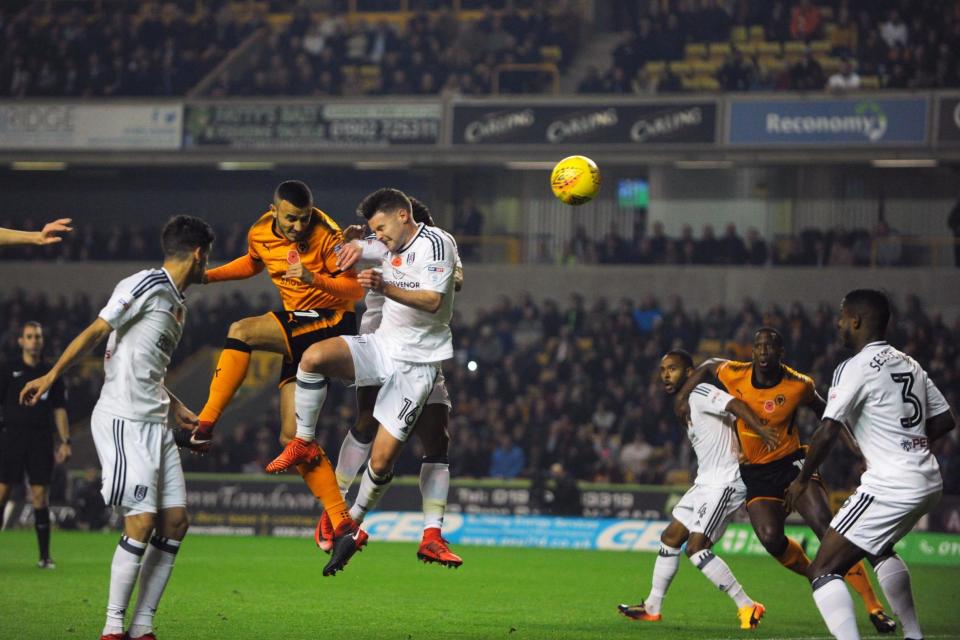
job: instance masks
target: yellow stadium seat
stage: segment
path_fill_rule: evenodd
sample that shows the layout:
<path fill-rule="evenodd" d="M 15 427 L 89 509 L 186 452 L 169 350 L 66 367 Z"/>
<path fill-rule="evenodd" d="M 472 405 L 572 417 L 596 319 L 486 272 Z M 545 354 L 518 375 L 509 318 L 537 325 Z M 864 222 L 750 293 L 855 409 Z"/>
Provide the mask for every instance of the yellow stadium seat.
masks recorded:
<path fill-rule="evenodd" d="M 707 52 L 707 48 L 705 44 L 701 43 L 688 43 L 685 47 L 685 57 L 699 57 L 705 56 Z"/>
<path fill-rule="evenodd" d="M 694 73 L 700 75 L 712 75 L 718 70 L 722 63 L 722 60 L 714 59 L 709 59 L 707 60 L 696 60 L 691 62 L 691 66 Z"/>
<path fill-rule="evenodd" d="M 837 72 L 840 66 L 841 60 L 838 58 L 824 56 L 816 58 L 822 68 L 825 75 L 830 75 Z"/>
<path fill-rule="evenodd" d="M 654 74 L 663 74 L 665 67 L 665 61 L 648 61 L 644 67 L 647 73 Z"/>
<path fill-rule="evenodd" d="M 672 63 L 671 67 L 674 72 L 678 74 L 687 74 L 691 72 L 692 68 L 690 63 L 685 61 L 678 61 Z"/>
<path fill-rule="evenodd" d="M 780 55 L 782 50 L 780 42 L 758 42 L 756 46 L 757 53 L 760 55 L 774 55 L 772 56 Z"/>
<path fill-rule="evenodd" d="M 825 37 L 829 40 L 836 28 L 836 24 L 830 23 L 825 26 L 824 31 Z"/>
<path fill-rule="evenodd" d="M 699 90 L 704 91 L 718 91 L 720 88 L 719 83 L 716 78 L 709 76 L 698 76 L 699 84 Z"/>
<path fill-rule="evenodd" d="M 540 53 L 544 62 L 552 63 L 556 63 L 560 61 L 562 57 L 562 50 L 557 46 L 545 46 L 540 48 Z"/>
<path fill-rule="evenodd" d="M 710 53 L 711 56 L 724 55 L 729 54 L 731 50 L 731 47 L 729 43 L 711 43 L 709 47 Z"/>
<path fill-rule="evenodd" d="M 380 74 L 380 67 L 377 65 L 362 65 L 360 69 L 361 76 L 365 78 L 379 78 Z"/>
<path fill-rule="evenodd" d="M 878 76 L 874 75 L 868 75 L 864 76 L 861 76 L 861 82 L 860 87 L 866 89 L 876 89 L 880 88 L 880 81 Z"/>
<path fill-rule="evenodd" d="M 819 40 L 810 42 L 810 47 L 814 54 L 827 54 L 831 50 L 832 46 L 830 42 L 826 40 Z"/>
<path fill-rule="evenodd" d="M 794 55 L 798 54 L 802 55 L 805 50 L 807 45 L 802 42 L 791 41 L 784 43 L 784 50 L 785 54 L 790 55 Z"/>
<path fill-rule="evenodd" d="M 735 43 L 738 50 L 740 50 L 744 55 L 751 56 L 757 53 L 757 47 L 758 43 L 751 41 L 746 41 L 744 42 L 739 42 Z"/>
<path fill-rule="evenodd" d="M 763 70 L 767 72 L 779 72 L 784 70 L 788 67 L 788 63 L 786 59 L 779 57 L 767 56 L 759 59 L 759 63 Z"/>
<path fill-rule="evenodd" d="M 731 40 L 735 42 L 740 43 L 744 42 L 748 40 L 748 32 L 746 27 L 740 26 L 734 26 L 731 31 Z"/>
<path fill-rule="evenodd" d="M 750 27 L 749 31 L 750 39 L 756 41 L 761 41 L 765 39 L 765 33 L 763 25 L 755 25 Z"/>

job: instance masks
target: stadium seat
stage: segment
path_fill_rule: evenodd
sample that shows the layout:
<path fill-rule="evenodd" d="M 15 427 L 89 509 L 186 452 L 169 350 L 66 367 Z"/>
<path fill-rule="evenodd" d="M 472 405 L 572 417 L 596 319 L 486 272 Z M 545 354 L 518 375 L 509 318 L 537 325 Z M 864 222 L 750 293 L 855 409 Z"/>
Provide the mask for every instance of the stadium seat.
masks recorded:
<path fill-rule="evenodd" d="M 881 85 L 880 84 L 880 78 L 876 75 L 866 75 L 861 77 L 861 88 L 866 89 L 879 89 Z"/>
<path fill-rule="evenodd" d="M 540 48 L 540 52 L 543 62 L 556 64 L 560 62 L 562 58 L 562 51 L 560 47 L 556 46 L 544 46 Z"/>
<path fill-rule="evenodd" d="M 750 27 L 749 31 L 750 39 L 756 41 L 761 41 L 765 40 L 765 31 L 763 25 L 755 25 Z"/>
<path fill-rule="evenodd" d="M 710 55 L 713 56 L 721 55 L 723 56 L 728 55 L 731 51 L 731 47 L 730 43 L 721 42 L 723 43 L 712 43 L 709 45 Z"/>
<path fill-rule="evenodd" d="M 722 64 L 722 59 L 708 59 L 706 60 L 695 60 L 690 63 L 694 73 L 700 75 L 708 75 L 713 76 Z"/>
<path fill-rule="evenodd" d="M 826 40 L 817 40 L 809 43 L 810 48 L 814 54 L 825 54 L 829 53 L 832 48 L 832 46 L 830 42 Z"/>
<path fill-rule="evenodd" d="M 688 43 L 685 47 L 685 57 L 689 58 L 694 57 L 701 57 L 707 55 L 707 46 L 703 43 Z"/>
<path fill-rule="evenodd" d="M 829 76 L 838 71 L 840 66 L 841 61 L 840 58 L 825 56 L 821 57 L 819 55 L 816 59 L 820 64 L 825 75 Z"/>
<path fill-rule="evenodd" d="M 735 43 L 738 50 L 740 50 L 744 55 L 751 56 L 757 53 L 757 47 L 758 43 L 751 41 L 744 41 Z"/>
<path fill-rule="evenodd" d="M 645 64 L 644 70 L 649 74 L 662 75 L 665 69 L 665 61 L 650 61 Z"/>
<path fill-rule="evenodd" d="M 808 46 L 805 43 L 801 42 L 792 41 L 784 43 L 783 48 L 784 52 L 787 56 L 796 55 L 802 55 Z"/>
<path fill-rule="evenodd" d="M 769 55 L 773 56 L 780 55 L 782 51 L 781 43 L 777 42 L 758 42 L 756 46 L 756 50 L 759 55 Z"/>
<path fill-rule="evenodd" d="M 731 40 L 737 43 L 745 43 L 748 39 L 748 32 L 746 27 L 740 26 L 734 26 L 731 31 Z"/>

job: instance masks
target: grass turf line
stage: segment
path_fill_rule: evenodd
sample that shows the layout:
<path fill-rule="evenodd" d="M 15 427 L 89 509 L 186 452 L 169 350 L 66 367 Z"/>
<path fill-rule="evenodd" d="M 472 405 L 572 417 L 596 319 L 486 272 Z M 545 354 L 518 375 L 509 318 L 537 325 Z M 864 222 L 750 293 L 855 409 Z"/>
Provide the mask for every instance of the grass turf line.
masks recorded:
<path fill-rule="evenodd" d="M 331 579 L 320 576 L 327 557 L 315 549 L 312 540 L 194 536 L 186 539 L 155 621 L 160 640 L 221 638 L 395 640 L 447 639 L 658 638 L 704 640 L 746 637 L 787 639 L 828 638 L 805 581 L 768 558 L 730 556 L 725 558 L 750 595 L 768 606 L 768 613 L 758 630 L 749 633 L 738 630 L 733 602 L 714 587 L 684 558 L 664 606 L 662 623 L 636 623 L 616 614 L 618 602 L 636 603 L 648 593 L 655 554 L 457 546 L 466 563 L 458 571 L 417 562 L 414 544 L 374 543 L 355 557 L 343 573 Z M 111 558 L 119 535 L 54 531 L 51 550 L 58 569 L 44 572 L 36 568 L 36 545 L 33 531 L 0 532 L 0 639 L 95 638 L 102 628 Z M 921 621 L 928 638 L 960 637 L 960 569 L 914 565 L 911 570 Z M 855 595 L 861 632 L 866 638 L 875 635 Z"/>

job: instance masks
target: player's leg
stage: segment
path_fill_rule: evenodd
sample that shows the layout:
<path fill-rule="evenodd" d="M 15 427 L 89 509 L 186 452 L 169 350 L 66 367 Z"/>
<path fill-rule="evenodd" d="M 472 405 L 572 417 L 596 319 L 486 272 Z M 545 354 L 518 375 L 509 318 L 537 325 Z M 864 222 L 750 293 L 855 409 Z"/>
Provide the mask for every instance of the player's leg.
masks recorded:
<path fill-rule="evenodd" d="M 373 510 L 387 489 L 393 478 L 393 467 L 400 454 L 405 443 L 381 424 L 372 446 L 370 459 L 366 471 L 362 478 L 356 501 L 350 510 L 350 514 L 354 521 L 361 523 L 369 511 Z"/>
<path fill-rule="evenodd" d="M 893 632 L 896 628 L 896 622 L 884 613 L 883 607 L 870 583 L 863 561 L 854 565 L 845 576 L 845 581 L 859 594 L 870 617 L 871 622 L 880 633 Z M 796 503 L 796 510 L 818 538 L 822 539 L 828 528 L 833 515 L 830 510 L 825 489 L 819 481 L 809 482 L 807 489 Z"/>
<path fill-rule="evenodd" d="M 55 566 L 50 556 L 50 534 L 51 528 L 48 495 L 49 497 L 48 485 L 30 484 L 32 504 L 34 509 L 34 523 L 38 546 L 39 555 L 38 568 L 53 569 Z"/>
<path fill-rule="evenodd" d="M 4 525 L 6 507 L 8 502 L 11 488 L 10 485 L 4 482 L 0 482 L 0 530 L 2 530 Z"/>
<path fill-rule="evenodd" d="M 829 528 L 821 540 L 821 544 L 817 554 L 808 568 L 807 575 L 813 589 L 813 598 L 830 632 L 839 640 L 859 640 L 860 636 L 857 627 L 853 601 L 842 578 L 850 569 L 864 558 L 865 552 L 843 537 L 834 528 Z"/>
<path fill-rule="evenodd" d="M 786 515 L 782 499 L 764 496 L 754 498 L 748 502 L 747 509 L 753 529 L 761 543 L 770 555 L 777 559 L 783 566 L 800 575 L 804 575 L 810 562 L 799 543 L 785 535 L 784 526 Z"/>
<path fill-rule="evenodd" d="M 6 510 L 13 487 L 20 485 L 23 481 L 25 471 L 28 439 L 25 430 L 9 427 L 0 430 L 0 530 L 2 530 L 6 517 Z"/>
<path fill-rule="evenodd" d="M 156 513 L 152 512 L 130 513 L 124 517 L 124 530 L 115 550 L 111 564 L 111 572 L 105 624 L 102 631 L 102 636 L 110 637 L 115 635 L 118 639 L 124 628 L 124 617 L 142 565 L 142 561 L 148 545 L 149 538 L 156 524 Z"/>
<path fill-rule="evenodd" d="M 450 407 L 442 401 L 431 402 L 432 395 L 413 428 L 421 443 L 424 454 L 421 463 L 419 482 L 424 519 L 422 540 L 416 556 L 425 562 L 436 562 L 447 567 L 459 567 L 462 563 L 462 558 L 452 552 L 441 534 L 450 485 L 449 456 L 449 435 L 448 430 Z"/>
<path fill-rule="evenodd" d="M 668 590 L 679 568 L 679 558 L 682 546 L 687 540 L 689 536 L 689 530 L 675 516 L 662 533 L 660 538 L 661 544 L 652 574 L 650 591 L 645 599 L 635 605 L 621 604 L 617 607 L 621 614 L 634 620 L 654 622 L 662 620 L 661 607 Z"/>
<path fill-rule="evenodd" d="M 289 357 L 289 349 L 287 336 L 279 318 L 273 312 L 264 315 L 242 319 L 231 324 L 224 347 L 218 360 L 210 386 L 207 401 L 199 415 L 201 422 L 206 425 L 215 424 L 245 379 L 252 350 L 260 350 L 283 354 Z"/>

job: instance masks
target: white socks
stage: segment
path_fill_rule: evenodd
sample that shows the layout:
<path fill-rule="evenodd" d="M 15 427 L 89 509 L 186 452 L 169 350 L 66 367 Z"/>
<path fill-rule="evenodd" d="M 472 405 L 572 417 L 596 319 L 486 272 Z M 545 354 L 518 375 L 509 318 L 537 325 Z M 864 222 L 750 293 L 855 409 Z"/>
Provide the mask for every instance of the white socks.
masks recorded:
<path fill-rule="evenodd" d="M 314 440 L 317 421 L 326 399 L 328 382 L 323 374 L 304 371 L 302 368 L 298 368 L 296 379 L 295 399 L 297 428 L 296 437 L 307 442 Z"/>
<path fill-rule="evenodd" d="M 350 517 L 358 524 L 362 523 L 367 512 L 373 509 L 379 500 L 389 487 L 389 484 L 393 477 L 391 472 L 385 476 L 377 476 L 368 466 L 366 471 L 363 475 L 357 497 L 355 503 L 350 510 Z"/>
<path fill-rule="evenodd" d="M 718 557 L 709 549 L 704 549 L 690 556 L 691 561 L 713 584 L 726 593 L 735 601 L 738 609 L 752 605 L 753 601 L 749 598 L 724 561 Z"/>
<path fill-rule="evenodd" d="M 679 568 L 681 549 L 667 546 L 662 543 L 654 566 L 651 589 L 644 603 L 647 613 L 655 615 L 660 613 L 663 600 L 671 583 Z"/>
<path fill-rule="evenodd" d="M 828 629 L 837 640 L 859 640 L 860 636 L 857 627 L 854 604 L 842 576 L 835 574 L 829 574 L 815 579 L 812 584 L 814 600 Z"/>
<path fill-rule="evenodd" d="M 129 631 L 129 637 L 137 638 L 153 631 L 152 623 L 160 600 L 173 569 L 176 555 L 181 545 L 180 541 L 160 537 L 155 535 L 151 540 L 142 561 L 139 592 L 136 606 Z"/>
<path fill-rule="evenodd" d="M 337 480 L 341 493 L 345 496 L 361 468 L 367 460 L 373 442 L 360 443 L 354 436 L 352 431 L 348 431 L 340 448 L 335 471 Z"/>
<path fill-rule="evenodd" d="M 140 570 L 147 543 L 134 540 L 123 534 L 117 546 L 112 560 L 108 602 L 106 614 L 106 621 L 101 635 L 118 634 L 123 634 L 125 613 Z"/>
<path fill-rule="evenodd" d="M 883 560 L 874 568 L 880 585 L 894 613 L 901 623 L 904 637 L 909 638 L 919 638 L 923 637 L 917 616 L 912 594 L 910 575 L 907 567 L 898 556 L 894 555 Z"/>
<path fill-rule="evenodd" d="M 449 464 L 442 462 L 421 462 L 419 484 L 422 497 L 422 506 L 424 518 L 424 529 L 433 528 L 442 529 L 444 516 L 447 503 L 450 480 Z"/>

